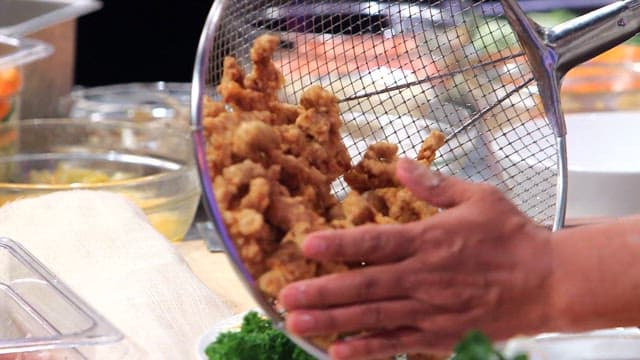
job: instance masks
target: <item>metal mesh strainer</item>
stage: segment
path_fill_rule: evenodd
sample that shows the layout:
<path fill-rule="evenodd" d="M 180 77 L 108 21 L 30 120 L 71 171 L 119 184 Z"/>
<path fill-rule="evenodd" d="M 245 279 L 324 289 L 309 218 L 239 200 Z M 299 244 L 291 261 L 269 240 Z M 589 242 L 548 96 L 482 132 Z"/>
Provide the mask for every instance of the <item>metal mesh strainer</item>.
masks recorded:
<path fill-rule="evenodd" d="M 355 164 L 370 143 L 384 140 L 398 144 L 401 155 L 413 157 L 430 130 L 437 129 L 447 134 L 447 142 L 433 165 L 442 172 L 475 181 L 490 182 L 502 189 L 524 211 L 539 222 L 557 229 L 564 224 L 567 167 L 564 120 L 560 109 L 559 92 L 561 78 L 569 69 L 632 36 L 640 29 L 640 0 L 618 2 L 566 23 L 545 29 L 529 19 L 516 1 L 468 1 L 406 2 L 384 1 L 375 2 L 215 0 L 203 31 L 195 66 L 192 96 L 192 113 L 197 154 L 206 204 L 233 261 L 258 301 L 266 305 L 233 249 L 217 210 L 205 159 L 205 141 L 201 133 L 202 98 L 206 95 L 215 98 L 224 56 L 231 55 L 249 67 L 249 50 L 257 37 L 265 32 L 278 34 L 282 41 L 274 60 L 285 76 L 286 84 L 279 97 L 295 104 L 304 87 L 319 83 L 338 96 L 345 124 L 343 137 Z M 322 358 L 324 354 L 301 340 L 293 338 L 313 354 Z M 332 188 L 338 195 L 345 191 L 345 184 L 339 181 Z M 282 320 L 268 305 L 264 308 L 274 320 Z"/>

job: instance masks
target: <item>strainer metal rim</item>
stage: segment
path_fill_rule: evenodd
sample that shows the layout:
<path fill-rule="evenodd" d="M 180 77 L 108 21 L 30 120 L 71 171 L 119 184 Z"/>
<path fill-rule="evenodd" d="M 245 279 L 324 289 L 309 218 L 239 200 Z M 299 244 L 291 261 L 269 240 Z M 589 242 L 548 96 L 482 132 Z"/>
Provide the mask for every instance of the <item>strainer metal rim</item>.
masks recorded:
<path fill-rule="evenodd" d="M 566 208 L 567 182 L 567 154 L 563 115 L 559 107 L 558 89 L 562 73 L 586 58 L 589 52 L 601 50 L 605 45 L 590 45 L 567 56 L 559 56 L 554 47 L 569 49 L 573 44 L 584 45 L 589 36 L 595 34 L 591 23 L 602 25 L 618 14 L 638 10 L 638 0 L 623 0 L 613 7 L 607 8 L 608 14 L 589 17 L 585 17 L 580 21 L 571 23 L 573 27 L 581 32 L 579 38 L 568 36 L 566 25 L 548 29 L 544 29 L 528 19 L 515 0 L 500 0 L 511 25 L 517 26 L 524 35 L 520 37 L 520 42 L 527 41 L 530 46 L 543 48 L 546 53 L 538 58 L 540 73 L 554 75 L 547 84 L 553 95 L 552 101 L 544 108 L 547 119 L 554 130 L 557 159 L 555 220 L 552 226 L 554 231 L 563 227 Z M 254 299 L 272 320 L 275 326 L 283 330 L 283 315 L 274 309 L 258 289 L 255 279 L 250 276 L 229 236 L 221 216 L 214 196 L 206 158 L 206 141 L 202 129 L 203 97 L 206 93 L 206 79 L 215 32 L 219 29 L 225 7 L 230 1 L 221 0 L 213 3 L 200 38 L 194 69 L 191 95 L 192 131 L 195 155 L 203 190 L 203 200 L 205 208 L 212 220 L 235 270 Z M 284 331 L 295 343 L 314 356 L 320 359 L 328 359 L 327 354 L 303 339 Z M 613 34 L 613 30 L 609 28 L 607 33 L 598 34 L 598 40 L 608 46 L 627 34 Z M 640 20 L 635 19 L 633 26 L 640 26 Z M 545 75 L 535 74 L 536 80 Z M 626 29 L 628 33 L 632 30 Z"/>

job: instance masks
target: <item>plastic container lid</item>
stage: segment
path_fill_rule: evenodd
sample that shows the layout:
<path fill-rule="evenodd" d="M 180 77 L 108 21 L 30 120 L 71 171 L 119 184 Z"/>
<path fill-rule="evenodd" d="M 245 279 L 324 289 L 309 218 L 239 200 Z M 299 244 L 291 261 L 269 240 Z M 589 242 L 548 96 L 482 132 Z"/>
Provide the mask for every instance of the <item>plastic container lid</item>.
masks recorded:
<path fill-rule="evenodd" d="M 94 0 L 0 0 L 0 34 L 5 35 L 25 35 L 83 15 L 101 8 L 102 2 Z"/>
<path fill-rule="evenodd" d="M 184 83 L 156 82 L 154 83 L 135 83 L 117 84 L 87 88 L 79 87 L 73 90 L 68 100 L 71 104 L 66 104 L 70 117 L 97 120 L 113 119 L 118 120 L 129 120 L 138 122 L 161 121 L 181 127 L 188 127 L 189 117 L 191 83 Z"/>
<path fill-rule="evenodd" d="M 53 47 L 44 42 L 28 39 L 19 39 L 2 35 L 0 35 L 0 70 L 24 65 L 47 56 L 53 52 Z"/>
<path fill-rule="evenodd" d="M 77 359 L 95 358 L 106 359 L 120 359 L 128 356 L 123 334 L 75 294 L 60 280 L 18 243 L 10 239 L 0 237 L 0 354 L 31 353 L 35 352 L 39 359 L 51 354 L 52 358 Z"/>

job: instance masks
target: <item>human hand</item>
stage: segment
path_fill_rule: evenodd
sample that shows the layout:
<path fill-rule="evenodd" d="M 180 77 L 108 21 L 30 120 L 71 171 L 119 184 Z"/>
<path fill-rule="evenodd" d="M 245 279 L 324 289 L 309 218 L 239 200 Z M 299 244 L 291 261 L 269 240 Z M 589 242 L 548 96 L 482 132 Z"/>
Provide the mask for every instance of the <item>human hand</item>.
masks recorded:
<path fill-rule="evenodd" d="M 547 329 L 551 322 L 551 232 L 537 225 L 521 212 L 497 189 L 487 184 L 475 184 L 438 174 L 411 160 L 403 159 L 398 162 L 397 173 L 399 180 L 418 197 L 445 210 L 426 220 L 407 224 L 369 225 L 349 229 L 318 232 L 309 235 L 303 245 L 303 253 L 312 259 L 352 262 L 367 262 L 367 267 L 294 283 L 282 290 L 279 301 L 288 311 L 286 326 L 289 331 L 304 336 L 344 333 L 363 333 L 334 343 L 328 350 L 332 359 L 361 359 L 378 358 L 404 352 L 450 352 L 453 346 L 469 329 L 481 330 L 495 340 L 518 334 L 529 334 Z"/>

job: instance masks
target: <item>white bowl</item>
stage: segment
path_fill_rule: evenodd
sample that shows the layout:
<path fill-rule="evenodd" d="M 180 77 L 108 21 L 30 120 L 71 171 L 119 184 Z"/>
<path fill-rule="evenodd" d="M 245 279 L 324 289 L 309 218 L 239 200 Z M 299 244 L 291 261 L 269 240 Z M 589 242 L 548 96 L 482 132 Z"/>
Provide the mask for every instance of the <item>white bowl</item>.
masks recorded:
<path fill-rule="evenodd" d="M 559 334 L 553 333 L 537 335 L 533 337 L 515 338 L 507 342 L 502 350 L 508 359 L 518 354 L 527 354 L 529 360 L 635 360 L 640 359 L 640 328 L 614 328 L 574 334 Z"/>
<path fill-rule="evenodd" d="M 571 334 L 548 333 L 527 337 L 517 337 L 496 345 L 508 358 L 512 358 L 519 354 L 527 354 L 529 360 L 625 360 L 640 359 L 640 328 L 612 328 L 581 333 Z M 247 311 L 222 320 L 216 323 L 204 334 L 198 340 L 196 344 L 196 358 L 200 360 L 207 360 L 205 349 L 223 332 L 239 330 L 244 317 L 249 311 Z M 262 313 L 258 308 L 252 310 Z"/>
<path fill-rule="evenodd" d="M 640 192 L 636 189 L 640 181 L 640 143 L 636 139 L 640 130 L 640 111 L 619 112 L 610 112 L 572 113 L 565 116 L 567 124 L 568 180 L 567 217 L 568 221 L 607 217 L 617 217 L 636 213 L 640 213 Z M 504 169 L 510 169 L 518 174 L 513 180 L 514 198 L 529 187 L 528 182 L 532 182 L 546 172 L 553 171 L 556 165 L 553 159 L 556 149 L 552 142 L 551 129 L 539 120 L 521 124 L 500 137 L 492 144 L 496 157 Z M 556 198 L 550 197 L 541 206 L 552 206 Z M 541 184 L 551 191 L 555 191 L 556 183 Z"/>
<path fill-rule="evenodd" d="M 569 181 L 567 211 L 568 218 L 615 217 L 640 213 L 640 192 L 637 187 L 640 182 L 640 143 L 637 139 L 640 131 L 640 111 L 630 111 L 628 112 L 610 112 L 576 113 L 566 115 L 568 130 L 567 138 L 569 165 Z"/>
<path fill-rule="evenodd" d="M 244 318 L 249 312 L 254 311 L 259 314 L 263 314 L 262 310 L 255 308 L 232 316 L 221 320 L 217 322 L 205 333 L 197 341 L 195 350 L 197 360 L 208 360 L 208 357 L 205 352 L 208 346 L 216 340 L 220 334 L 230 331 L 239 331 L 241 327 Z"/>

